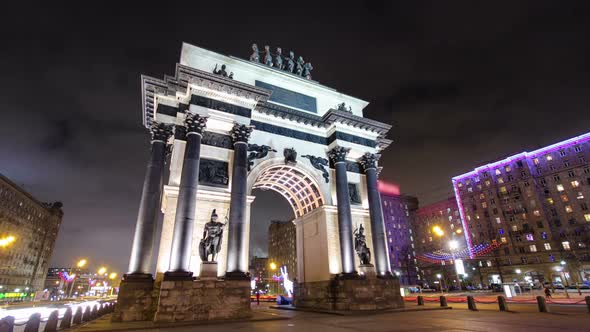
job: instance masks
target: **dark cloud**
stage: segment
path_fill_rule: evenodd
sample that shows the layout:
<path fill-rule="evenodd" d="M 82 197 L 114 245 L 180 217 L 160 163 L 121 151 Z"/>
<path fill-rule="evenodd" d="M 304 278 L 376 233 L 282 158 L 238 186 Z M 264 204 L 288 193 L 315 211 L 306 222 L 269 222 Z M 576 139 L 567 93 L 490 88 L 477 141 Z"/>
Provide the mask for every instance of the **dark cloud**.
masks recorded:
<path fill-rule="evenodd" d="M 42 200 L 62 200 L 66 213 L 53 264 L 67 265 L 80 255 L 122 269 L 126 266 L 148 150 L 147 134 L 141 126 L 140 74 L 160 77 L 173 72 L 183 40 L 219 52 L 247 58 L 250 43 L 277 45 L 302 55 L 314 64 L 314 77 L 323 84 L 371 102 L 364 115 L 394 125 L 390 136 L 396 142 L 382 155 L 383 179 L 400 183 L 403 192 L 417 194 L 424 204 L 450 195 L 449 177 L 466 171 L 483 162 L 586 132 L 589 126 L 590 47 L 586 40 L 590 29 L 588 18 L 590 4 L 585 1 L 539 1 L 473 2 L 409 1 L 323 2 L 272 5 L 224 1 L 206 4 L 193 2 L 160 6 L 93 3 L 27 5 L 26 9 L 4 7 L 9 16 L 1 21 L 3 38 L 0 48 L 1 91 L 0 108 L 0 171 L 21 184 Z M 265 210 L 256 221 L 281 217 Z M 277 198 L 268 195 L 255 202 L 257 206 Z"/>

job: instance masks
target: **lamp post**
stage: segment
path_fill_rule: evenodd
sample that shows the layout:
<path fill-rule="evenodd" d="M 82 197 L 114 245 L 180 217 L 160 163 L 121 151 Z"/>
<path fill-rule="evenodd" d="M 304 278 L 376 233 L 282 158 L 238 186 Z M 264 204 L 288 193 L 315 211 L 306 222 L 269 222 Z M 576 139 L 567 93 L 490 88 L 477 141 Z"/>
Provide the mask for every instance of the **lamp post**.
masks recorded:
<path fill-rule="evenodd" d="M 274 280 L 274 271 L 278 268 L 277 267 L 276 263 L 272 262 L 271 262 L 269 266 L 272 272 L 273 276 L 272 276 Z M 276 285 L 275 296 L 278 292 L 278 281 L 275 280 L 276 281 Z"/>
<path fill-rule="evenodd" d="M 563 273 L 563 275 L 565 282 L 564 290 L 566 298 L 570 298 L 569 295 L 568 290 L 567 290 L 569 286 L 568 278 L 565 270 L 566 262 L 565 260 L 561 260 L 560 262 L 561 268 L 561 273 Z"/>

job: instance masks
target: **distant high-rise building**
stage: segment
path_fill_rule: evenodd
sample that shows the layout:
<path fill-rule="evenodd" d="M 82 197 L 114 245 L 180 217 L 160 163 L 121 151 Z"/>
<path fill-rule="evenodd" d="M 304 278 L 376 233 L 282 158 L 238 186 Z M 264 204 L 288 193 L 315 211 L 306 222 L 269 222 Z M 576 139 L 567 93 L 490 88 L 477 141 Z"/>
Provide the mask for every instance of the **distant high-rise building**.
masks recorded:
<path fill-rule="evenodd" d="M 452 260 L 447 261 L 434 259 L 430 260 L 427 259 L 428 255 L 437 252 L 451 252 L 450 243 L 455 240 L 456 249 L 465 248 L 465 244 L 462 225 L 459 210 L 454 196 L 447 199 L 421 207 L 411 214 L 411 221 L 414 239 L 415 249 L 417 253 L 418 263 L 419 268 L 426 283 L 432 286 L 435 281 L 439 281 L 437 275 L 443 276 L 450 282 L 456 279 Z"/>
<path fill-rule="evenodd" d="M 287 271 L 291 279 L 297 275 L 297 262 L 296 239 L 296 227 L 292 221 L 283 221 L 273 220 L 269 226 L 268 235 L 269 240 L 268 251 L 269 255 L 268 259 L 270 264 L 274 263 L 277 266 L 276 271 L 270 271 L 271 274 L 280 275 L 279 267 L 287 266 Z"/>
<path fill-rule="evenodd" d="M 381 197 L 384 221 L 391 268 L 393 273 L 399 274 L 400 283 L 408 285 L 416 284 L 419 278 L 419 274 L 417 268 L 416 254 L 413 242 L 414 238 L 412 232 L 410 221 L 410 214 L 418 208 L 418 198 L 400 194 L 399 189 L 396 185 L 380 182 L 379 188 Z"/>
<path fill-rule="evenodd" d="M 0 174 L 0 247 L 0 286 L 0 301 L 19 293 L 18 297 L 22 297 L 35 291 L 43 290 L 44 283 L 47 273 L 48 267 L 63 215 L 61 203 L 41 203 L 23 189 Z"/>
<path fill-rule="evenodd" d="M 250 261 L 249 271 L 252 278 L 256 278 L 256 288 L 259 290 L 263 290 L 267 288 L 265 287 L 269 282 L 269 273 L 268 275 L 269 262 L 268 257 L 261 257 L 253 256 Z"/>
<path fill-rule="evenodd" d="M 476 257 L 482 273 L 489 282 L 502 282 L 525 281 L 532 282 L 557 281 L 566 284 L 589 280 L 590 274 L 590 132 L 531 152 L 524 152 L 476 168 L 470 172 L 454 177 L 452 181 L 460 209 L 466 242 L 471 249 L 483 242 L 500 243 L 500 248 L 483 257 Z"/>

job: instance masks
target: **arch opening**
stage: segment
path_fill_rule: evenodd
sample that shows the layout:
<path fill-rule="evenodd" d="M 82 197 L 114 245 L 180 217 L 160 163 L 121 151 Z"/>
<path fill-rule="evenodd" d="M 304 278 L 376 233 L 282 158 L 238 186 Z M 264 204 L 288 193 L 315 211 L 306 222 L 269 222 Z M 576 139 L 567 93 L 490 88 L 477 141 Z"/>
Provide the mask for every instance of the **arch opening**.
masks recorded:
<path fill-rule="evenodd" d="M 313 178 L 295 167 L 290 165 L 277 165 L 266 168 L 257 178 L 252 189 L 273 190 L 277 192 L 287 200 L 293 210 L 295 217 L 298 218 L 311 211 L 325 204 L 325 200 L 317 184 Z"/>

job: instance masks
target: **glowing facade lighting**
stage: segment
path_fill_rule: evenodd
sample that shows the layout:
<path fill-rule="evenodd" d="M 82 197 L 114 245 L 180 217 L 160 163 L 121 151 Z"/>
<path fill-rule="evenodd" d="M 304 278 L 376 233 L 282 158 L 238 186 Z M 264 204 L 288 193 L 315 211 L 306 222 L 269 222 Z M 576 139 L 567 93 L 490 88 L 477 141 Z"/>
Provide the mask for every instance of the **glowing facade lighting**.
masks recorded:
<path fill-rule="evenodd" d="M 456 250 L 458 247 L 459 246 L 458 242 L 459 241 L 453 240 L 449 242 L 449 246 L 451 250 Z"/>

